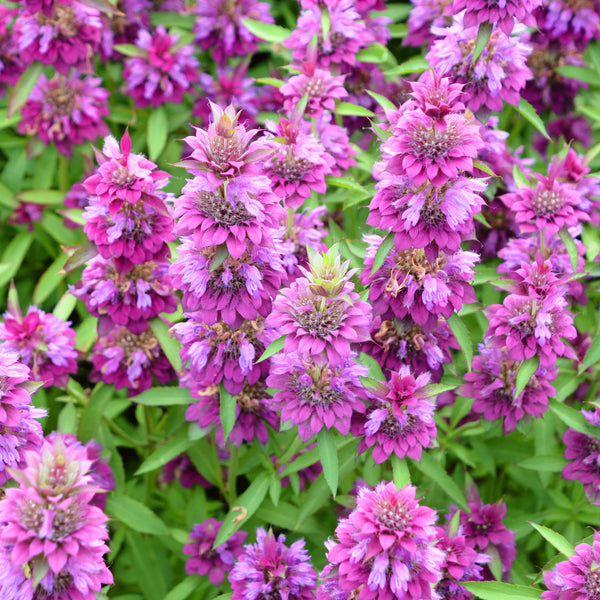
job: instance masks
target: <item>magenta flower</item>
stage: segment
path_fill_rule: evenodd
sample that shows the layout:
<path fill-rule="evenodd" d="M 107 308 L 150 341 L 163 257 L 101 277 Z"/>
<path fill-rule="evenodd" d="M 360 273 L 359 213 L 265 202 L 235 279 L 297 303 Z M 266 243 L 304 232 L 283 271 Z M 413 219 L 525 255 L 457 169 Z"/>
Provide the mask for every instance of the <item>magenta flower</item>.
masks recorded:
<path fill-rule="evenodd" d="M 48 598 L 80 600 L 91 600 L 104 584 L 111 584 L 113 579 L 102 558 L 109 550 L 105 543 L 108 536 L 106 524 L 107 518 L 101 509 L 90 503 L 95 493 L 104 491 L 94 485 L 90 472 L 91 462 L 83 445 L 70 443 L 60 435 L 54 435 L 52 440 L 45 440 L 40 449 L 26 453 L 26 469 L 12 473 L 20 487 L 7 489 L 5 497 L 0 503 L 0 520 L 4 523 L 0 533 L 2 548 L 0 555 L 0 595 L 15 598 Z M 27 578 L 24 567 L 28 563 L 32 571 Z M 20 589 L 19 595 L 6 595 Z"/>
<path fill-rule="evenodd" d="M 573 43 L 582 51 L 587 47 L 590 41 L 600 39 L 600 2 L 596 0 L 589 0 L 582 2 L 574 3 L 567 0 L 549 0 L 536 10 L 534 14 L 537 26 L 550 41 L 558 41 L 560 45 L 567 45 Z"/>
<path fill-rule="evenodd" d="M 212 3 L 208 2 L 199 2 L 195 8 L 196 20 L 194 26 L 195 40 L 203 50 L 210 50 L 213 58 L 219 65 L 224 65 L 231 56 L 249 56 L 255 53 L 257 48 L 257 37 L 248 30 L 243 23 L 242 19 L 250 19 L 260 21 L 264 23 L 275 23 L 270 13 L 270 7 L 268 3 L 255 0 L 227 0 L 223 2 Z"/>
<path fill-rule="evenodd" d="M 371 272 L 376 253 L 383 239 L 375 235 L 365 235 L 363 239 L 370 244 L 365 255 L 365 267 L 360 276 L 361 283 L 369 288 L 369 300 L 373 305 L 374 313 L 386 319 L 410 317 L 420 326 L 426 330 L 430 330 L 436 327 L 440 316 L 447 318 L 461 309 L 462 305 L 475 302 L 475 294 L 470 283 L 474 277 L 474 266 L 478 259 L 476 253 L 459 251 L 453 254 L 440 253 L 433 262 L 429 261 L 422 249 L 411 249 L 399 252 L 393 248 L 387 256 L 382 267 L 371 276 Z"/>
<path fill-rule="evenodd" d="M 287 277 L 279 252 L 270 247 L 250 246 L 237 260 L 229 256 L 216 268 L 212 268 L 216 260 L 216 249 L 212 247 L 198 249 L 191 238 L 184 237 L 178 249 L 178 257 L 170 267 L 170 273 L 173 280 L 173 285 L 184 292 L 182 302 L 185 311 L 199 311 L 199 319 L 211 326 L 222 320 L 229 326 L 235 328 L 240 326 L 245 319 L 253 320 L 260 316 L 265 317 L 270 313 L 273 299 Z"/>
<path fill-rule="evenodd" d="M 135 45 L 143 51 L 143 56 L 132 57 L 127 60 L 123 72 L 123 76 L 127 85 L 127 90 L 137 107 L 157 107 L 167 102 L 182 103 L 184 92 L 193 91 L 192 84 L 198 80 L 199 61 L 193 56 L 193 47 L 189 45 L 181 46 L 178 42 L 178 36 L 168 34 L 163 26 L 158 26 L 156 30 L 151 33 L 143 29 L 139 31 Z"/>
<path fill-rule="evenodd" d="M 357 151 L 351 146 L 347 128 L 332 123 L 333 117 L 329 112 L 323 112 L 320 117 L 316 120 L 316 126 L 317 136 L 321 144 L 329 154 L 333 157 L 334 161 L 331 167 L 332 176 L 339 176 L 350 167 L 356 166 L 356 161 L 353 157 L 357 155 Z"/>
<path fill-rule="evenodd" d="M 477 27 L 481 24 L 488 23 L 496 26 L 507 36 L 511 34 L 515 25 L 515 19 L 531 27 L 536 27 L 536 21 L 532 15 L 533 11 L 542 4 L 542 0 L 451 0 L 443 13 L 454 16 L 464 10 L 464 27 Z"/>
<path fill-rule="evenodd" d="M 359 597 L 368 600 L 395 598 L 402 600 L 420 599 L 427 600 L 437 597 L 431 587 L 440 579 L 445 554 L 435 544 L 437 534 L 435 526 L 436 512 L 415 500 L 416 488 L 410 485 L 398 490 L 393 482 L 380 482 L 374 490 L 367 487 L 361 488 L 358 494 L 356 507 L 347 518 L 340 521 L 336 529 L 337 542 L 332 540 L 326 543 L 328 564 L 320 575 L 322 582 L 317 594 L 317 600 L 348 600 Z"/>
<path fill-rule="evenodd" d="M 520 232 L 525 233 L 540 231 L 546 231 L 550 234 L 556 234 L 562 228 L 575 226 L 590 219 L 589 214 L 581 210 L 582 198 L 572 184 L 560 181 L 556 176 L 556 170 L 551 168 L 549 176 L 535 175 L 539 182 L 535 188 L 525 187 L 520 188 L 514 193 L 505 194 L 502 199 L 508 208 L 515 213 L 515 219 L 519 226 Z"/>
<path fill-rule="evenodd" d="M 378 190 L 371 201 L 370 213 L 366 223 L 383 230 L 395 232 L 394 240 L 396 249 L 402 251 L 414 248 L 432 248 L 431 255 L 437 254 L 435 248 L 449 253 L 458 251 L 462 240 L 468 237 L 474 230 L 473 219 L 474 215 L 479 213 L 484 202 L 482 195 L 486 188 L 485 181 L 464 177 L 450 180 L 440 188 L 427 183 L 415 187 L 408 176 L 392 177 L 387 176 L 375 185 Z"/>
<path fill-rule="evenodd" d="M 37 60 L 45 65 L 52 65 L 59 74 L 67 75 L 72 68 L 85 73 L 93 71 L 93 57 L 99 50 L 103 25 L 99 10 L 74 1 L 67 4 L 59 2 L 53 3 L 51 15 L 47 15 L 42 12 L 34 13 L 26 10 L 17 17 L 14 28 L 19 51 L 23 60 L 27 64 Z"/>
<path fill-rule="evenodd" d="M 358 447 L 359 454 L 372 447 L 375 464 L 383 463 L 393 453 L 400 458 L 407 456 L 417 460 L 421 459 L 422 449 L 431 447 L 437 435 L 437 429 L 434 419 L 435 401 L 431 399 L 433 393 L 426 387 L 430 380 L 430 373 L 422 373 L 415 378 L 406 364 L 396 373 L 392 373 L 389 381 L 378 386 L 373 392 L 373 397 L 364 417 L 355 418 L 352 428 L 352 434 L 358 437 L 364 435 Z"/>
<path fill-rule="evenodd" d="M 347 280 L 335 294 L 320 294 L 314 290 L 314 284 L 305 277 L 301 277 L 279 292 L 273 304 L 273 311 L 267 318 L 266 323 L 277 330 L 278 334 L 287 336 L 284 345 L 284 353 L 296 352 L 303 357 L 311 357 L 317 365 L 323 365 L 329 362 L 336 365 L 351 357 L 351 344 L 363 342 L 369 339 L 368 327 L 371 316 L 371 305 L 361 300 L 359 295 L 353 291 L 355 285 Z"/>
<path fill-rule="evenodd" d="M 256 534 L 257 542 L 245 546 L 243 554 L 238 559 L 228 577 L 233 591 L 232 600 L 254 600 L 258 598 L 279 598 L 289 600 L 313 600 L 316 586 L 316 573 L 310 563 L 310 556 L 304 546 L 304 540 L 295 541 L 290 547 L 285 545 L 285 535 L 280 535 L 276 538 L 272 531 L 267 532 L 260 527 Z"/>
<path fill-rule="evenodd" d="M 301 206 L 306 199 L 310 197 L 312 191 L 324 194 L 327 188 L 325 180 L 325 176 L 332 174 L 335 162 L 334 158 L 312 134 L 305 132 L 302 124 L 295 124 L 282 117 L 277 124 L 266 123 L 275 138 L 279 138 L 270 142 L 271 147 L 275 152 L 265 163 L 265 173 L 269 176 L 273 190 L 284 202 L 285 206 L 295 208 Z"/>
<path fill-rule="evenodd" d="M 63 321 L 50 313 L 46 313 L 35 306 L 30 306 L 24 316 L 18 307 L 4 314 L 4 322 L 0 324 L 0 338 L 3 342 L 4 348 L 16 352 L 22 362 L 31 368 L 33 381 L 43 382 L 44 387 L 56 386 L 61 387 L 66 387 L 69 374 L 77 372 L 77 352 L 75 348 L 75 331 L 70 327 L 71 323 Z"/>
<path fill-rule="evenodd" d="M 395 175 L 407 175 L 415 186 L 424 185 L 428 180 L 434 185 L 440 187 L 463 172 L 471 173 L 473 169 L 473 161 L 483 144 L 479 131 L 480 127 L 468 120 L 466 116 L 458 113 L 450 113 L 439 119 L 430 117 L 420 108 L 405 110 L 396 123 L 391 137 L 381 145 L 384 158 L 388 160 L 389 171 Z"/>
<path fill-rule="evenodd" d="M 268 368 L 266 362 L 254 364 L 264 351 L 266 345 L 263 331 L 264 327 L 263 318 L 252 321 L 246 321 L 238 328 L 232 329 L 222 322 L 209 326 L 202 322 L 193 319 L 194 315 L 187 313 L 188 321 L 176 324 L 172 329 L 174 337 L 182 344 L 181 359 L 190 372 L 190 379 L 196 386 L 205 388 L 223 382 L 225 388 L 231 394 L 239 394 L 246 383 L 251 385 L 256 383 L 265 375 Z"/>
<path fill-rule="evenodd" d="M 190 404 L 186 412 L 186 420 L 197 423 L 200 429 L 211 428 L 216 428 L 215 441 L 219 447 L 225 448 L 228 440 L 238 447 L 245 442 L 250 443 L 255 439 L 265 446 L 268 442 L 269 436 L 268 425 L 275 431 L 279 431 L 279 417 L 271 408 L 271 395 L 267 393 L 265 384 L 260 380 L 252 384 L 246 380 L 236 398 L 235 423 L 226 441 L 220 418 L 220 396 L 216 384 L 204 389 L 191 380 L 188 373 L 187 377 L 182 378 L 182 384 L 190 387 L 193 397 L 197 397 L 200 401 Z"/>
<path fill-rule="evenodd" d="M 163 313 L 175 312 L 177 306 L 177 300 L 172 291 L 174 287 L 168 274 L 169 264 L 150 262 L 135 266 L 128 273 L 119 273 L 116 269 L 113 261 L 97 256 L 90 261 L 83 272 L 81 281 L 69 289 L 74 296 L 84 301 L 89 312 L 100 319 L 99 332 L 108 332 L 113 326 L 126 326 L 133 334 L 139 334 L 146 329 L 147 321 Z"/>
<path fill-rule="evenodd" d="M 514 431 L 518 423 L 527 415 L 540 418 L 548 409 L 548 398 L 557 394 L 551 383 L 559 375 L 555 366 L 538 368 L 528 381 L 524 390 L 515 398 L 516 378 L 520 364 L 513 360 L 504 348 L 486 348 L 480 344 L 479 353 L 473 360 L 473 370 L 465 374 L 464 378 L 467 383 L 462 388 L 462 395 L 475 399 L 472 408 L 473 412 L 483 415 L 484 419 L 490 421 L 502 419 L 504 435 Z"/>
<path fill-rule="evenodd" d="M 319 367 L 311 360 L 293 353 L 275 355 L 272 359 L 271 370 L 266 382 L 268 386 L 279 390 L 270 402 L 270 408 L 281 411 L 281 419 L 297 425 L 300 439 L 306 441 L 323 429 L 336 429 L 343 435 L 348 435 L 353 413 L 365 413 L 364 399 L 368 395 L 359 378 L 368 376 L 368 368 L 349 359 L 337 365 L 327 364 Z"/>
<path fill-rule="evenodd" d="M 89 379 L 94 382 L 101 381 L 108 384 L 114 384 L 117 389 L 127 388 L 130 396 L 134 396 L 153 386 L 153 375 L 163 385 L 168 383 L 174 378 L 174 371 L 149 326 L 139 334 L 134 334 L 125 327 L 120 326 L 115 328 L 99 339 L 94 346 L 92 358 L 93 368 Z"/>
<path fill-rule="evenodd" d="M 435 36 L 431 33 L 431 29 L 435 26 L 440 27 L 447 23 L 443 15 L 446 4 L 446 0 L 411 0 L 413 5 L 408 20 L 408 33 L 403 41 L 403 45 L 407 45 L 417 47 L 434 40 Z"/>
<path fill-rule="evenodd" d="M 304 96 L 309 95 L 306 107 L 306 114 L 310 116 L 319 116 L 325 111 L 334 112 L 336 99 L 344 98 L 349 95 L 344 86 L 344 76 L 333 76 L 329 70 L 321 69 L 310 63 L 304 62 L 300 73 L 289 78 L 279 90 L 284 97 L 284 109 L 291 112 Z"/>
<path fill-rule="evenodd" d="M 207 575 L 212 585 L 219 586 L 224 582 L 225 574 L 231 570 L 235 562 L 244 552 L 242 545 L 247 535 L 246 531 L 239 531 L 235 533 L 225 542 L 213 549 L 213 545 L 223 523 L 211 517 L 200 524 L 194 525 L 190 533 L 191 541 L 184 546 L 183 553 L 190 556 L 186 563 L 186 571 L 188 575 L 196 574 L 200 576 Z"/>
<path fill-rule="evenodd" d="M 68 78 L 56 74 L 50 81 L 42 73 L 21 111 L 22 119 L 17 128 L 20 133 L 37 136 L 46 144 L 54 143 L 59 151 L 66 156 L 72 156 L 73 145 L 78 145 L 87 140 L 92 141 L 109 133 L 108 127 L 102 119 L 109 114 L 108 103 L 108 91 L 100 87 L 101 82 L 99 78 L 89 77 L 81 78 L 75 73 Z"/>
<path fill-rule="evenodd" d="M 206 479 L 202 475 L 196 468 L 187 454 L 184 453 L 177 456 L 173 459 L 169 461 L 164 465 L 161 475 L 161 480 L 167 483 L 177 480 L 181 486 L 187 489 L 193 489 L 195 485 L 200 485 L 206 488 L 212 487 L 212 484 Z"/>
<path fill-rule="evenodd" d="M 523 43 L 517 35 L 510 36 L 500 28 L 495 29 L 477 60 L 473 62 L 473 49 L 478 33 L 478 26 L 468 26 L 466 22 L 466 14 L 454 16 L 453 24 L 449 28 L 436 27 L 431 31 L 438 37 L 426 56 L 437 75 L 452 75 L 460 82 L 465 84 L 463 100 L 473 112 L 501 111 L 504 102 L 518 106 L 521 91 L 533 74 L 527 66 L 527 59 L 532 50 L 531 46 Z M 523 33 L 525 27 L 519 24 L 515 26 L 515 34 Z M 525 5 L 522 1 L 518 0 L 518 5 Z"/>
<path fill-rule="evenodd" d="M 6 85 L 14 86 L 25 69 L 26 66 L 21 57 L 15 38 L 13 25 L 14 17 L 18 14 L 18 10 L 2 5 L 0 7 L 0 96 L 4 95 Z"/>
<path fill-rule="evenodd" d="M 31 370 L 20 361 L 17 353 L 7 348 L 5 344 L 0 344 L 0 485 L 4 485 L 11 476 L 7 469 L 23 468 L 25 453 L 40 446 L 43 440 L 43 434 L 41 426 L 38 420 L 46 415 L 46 411 L 32 406 L 30 393 L 35 389 L 35 384 L 30 383 Z"/>

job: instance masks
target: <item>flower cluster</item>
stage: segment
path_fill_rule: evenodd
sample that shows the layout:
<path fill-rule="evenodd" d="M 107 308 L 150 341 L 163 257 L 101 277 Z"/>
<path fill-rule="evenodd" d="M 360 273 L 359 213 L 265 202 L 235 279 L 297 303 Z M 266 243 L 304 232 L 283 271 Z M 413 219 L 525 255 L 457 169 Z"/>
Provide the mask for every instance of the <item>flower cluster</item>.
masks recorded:
<path fill-rule="evenodd" d="M 106 523 L 107 517 L 102 510 L 91 502 L 95 494 L 105 492 L 96 482 L 91 472 L 92 463 L 84 446 L 60 435 L 55 435 L 43 442 L 40 448 L 26 452 L 24 470 L 12 472 L 19 486 L 7 489 L 4 499 L 0 500 L 0 595 L 7 598 L 48 598 L 80 600 L 92 600 L 103 585 L 113 583 L 112 575 L 106 566 L 103 557 L 109 550 L 105 542 L 108 537 Z"/>

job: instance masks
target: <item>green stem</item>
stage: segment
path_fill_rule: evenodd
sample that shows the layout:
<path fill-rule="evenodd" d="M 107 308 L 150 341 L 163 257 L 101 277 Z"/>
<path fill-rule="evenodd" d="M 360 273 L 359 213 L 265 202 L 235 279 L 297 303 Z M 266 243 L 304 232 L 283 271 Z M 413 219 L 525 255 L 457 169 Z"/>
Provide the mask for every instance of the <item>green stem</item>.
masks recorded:
<path fill-rule="evenodd" d="M 228 471 L 227 486 L 227 490 L 228 502 L 231 507 L 234 503 L 237 496 L 236 481 L 237 483 L 237 473 L 239 465 L 239 452 L 237 447 L 229 443 L 231 454 Z"/>
<path fill-rule="evenodd" d="M 287 230 L 287 234 L 289 239 L 293 238 L 294 216 L 294 211 L 293 207 L 289 206 L 288 209 Z"/>
<path fill-rule="evenodd" d="M 109 427 L 116 435 L 129 444 L 134 447 L 138 448 L 145 447 L 145 443 L 134 439 L 128 434 L 119 426 L 115 422 L 110 419 L 105 419 Z"/>
<path fill-rule="evenodd" d="M 69 165 L 68 161 L 66 157 L 59 153 L 58 160 L 58 183 L 60 191 L 67 192 L 69 188 Z"/>

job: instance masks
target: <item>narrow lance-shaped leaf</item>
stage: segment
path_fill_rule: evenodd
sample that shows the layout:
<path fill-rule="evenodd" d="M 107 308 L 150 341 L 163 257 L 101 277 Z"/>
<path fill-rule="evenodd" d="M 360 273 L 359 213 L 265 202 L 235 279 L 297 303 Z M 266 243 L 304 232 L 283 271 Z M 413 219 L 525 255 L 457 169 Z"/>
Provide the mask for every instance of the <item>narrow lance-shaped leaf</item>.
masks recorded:
<path fill-rule="evenodd" d="M 290 35 L 291 31 L 280 26 L 266 23 L 260 21 L 244 18 L 242 21 L 243 25 L 253 34 L 257 37 L 268 42 L 280 43 L 287 39 Z"/>
<path fill-rule="evenodd" d="M 473 354 L 473 347 L 470 334 L 462 319 L 454 312 L 447 321 L 447 323 L 456 339 L 465 357 L 468 370 L 471 371 L 471 366 Z"/>
<path fill-rule="evenodd" d="M 268 346 L 260 357 L 255 363 L 259 363 L 269 358 L 278 353 L 283 349 L 287 335 L 282 336 L 274 341 Z"/>
<path fill-rule="evenodd" d="M 391 250 L 394 245 L 394 234 L 390 232 L 387 235 L 381 243 L 376 253 L 371 271 L 372 276 L 384 263 L 385 259 Z"/>
<path fill-rule="evenodd" d="M 574 556 L 575 552 L 573 545 L 561 534 L 551 529 L 541 525 L 539 525 L 530 521 L 530 525 L 535 529 L 553 546 L 567 558 Z"/>
<path fill-rule="evenodd" d="M 521 98 L 518 107 L 518 111 L 547 139 L 551 142 L 553 141 L 548 134 L 545 127 L 544 123 L 538 115 L 532 105 L 523 98 Z"/>
<path fill-rule="evenodd" d="M 236 396 L 227 392 L 227 391 L 222 383 L 220 385 L 220 419 L 224 435 L 224 439 L 226 442 L 234 426 L 236 417 L 236 408 L 237 400 Z"/>
<path fill-rule="evenodd" d="M 475 63 L 481 55 L 491 36 L 492 30 L 492 24 L 488 22 L 485 22 L 480 24 L 477 37 L 476 44 L 475 48 L 473 52 L 472 62 Z"/>
<path fill-rule="evenodd" d="M 539 367 L 540 358 L 538 354 L 530 359 L 527 360 L 522 363 L 517 373 L 515 392 L 515 398 L 517 400 Z"/>
<path fill-rule="evenodd" d="M 339 471 L 339 467 L 337 451 L 334 435 L 332 431 L 323 428 L 319 433 L 317 437 L 318 446 L 325 479 L 334 497 L 336 496 L 338 483 Z"/>
<path fill-rule="evenodd" d="M 31 92 L 42 72 L 42 64 L 38 62 L 33 62 L 20 77 L 10 94 L 8 102 L 8 110 L 7 114 L 9 118 L 18 111 L 25 103 L 29 97 Z"/>

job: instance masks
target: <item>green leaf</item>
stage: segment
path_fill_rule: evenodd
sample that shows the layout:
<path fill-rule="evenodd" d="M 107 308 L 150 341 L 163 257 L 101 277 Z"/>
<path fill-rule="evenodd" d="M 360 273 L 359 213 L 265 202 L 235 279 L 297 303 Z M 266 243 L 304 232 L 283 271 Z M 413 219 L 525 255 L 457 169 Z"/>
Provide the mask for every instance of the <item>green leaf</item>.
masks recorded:
<path fill-rule="evenodd" d="M 516 163 L 513 167 L 513 178 L 518 188 L 529 187 L 529 181 L 524 173 Z"/>
<path fill-rule="evenodd" d="M 561 534 L 546 527 L 529 521 L 529 524 L 539 533 L 555 548 L 567 558 L 574 556 L 575 552 L 573 545 Z"/>
<path fill-rule="evenodd" d="M 16 196 L 22 201 L 34 203 L 42 205 L 62 205 L 65 197 L 65 193 L 57 190 L 29 190 L 21 192 Z"/>
<path fill-rule="evenodd" d="M 11 190 L 2 183 L 0 183 L 0 206 L 4 206 L 10 210 L 14 210 L 18 206 L 18 202 L 15 197 Z"/>
<path fill-rule="evenodd" d="M 535 356 L 523 362 L 520 367 L 517 373 L 516 380 L 515 394 L 514 397 L 517 400 L 539 367 L 540 358 L 539 355 L 535 355 Z"/>
<path fill-rule="evenodd" d="M 284 85 L 285 81 L 271 77 L 263 77 L 265 78 L 260 78 L 254 79 L 254 82 L 261 85 L 263 84 L 266 85 L 271 85 L 277 88 L 279 88 Z"/>
<path fill-rule="evenodd" d="M 393 247 L 394 245 L 394 235 L 391 231 L 383 240 L 380 245 L 376 253 L 371 271 L 371 276 L 378 270 L 379 270 L 384 263 L 385 259 Z"/>
<path fill-rule="evenodd" d="M 581 366 L 579 369 L 580 374 L 584 372 L 589 368 L 597 363 L 600 359 L 600 333 L 597 333 L 593 339 L 585 355 Z"/>
<path fill-rule="evenodd" d="M 153 387 L 134 397 L 133 402 L 147 406 L 158 406 L 160 407 L 178 405 L 188 405 L 193 402 L 189 389 L 185 388 L 167 387 Z"/>
<path fill-rule="evenodd" d="M 149 156 L 152 161 L 156 161 L 160 155 L 166 143 L 168 131 L 167 115 L 163 105 L 152 110 L 148 119 L 147 134 L 147 141 L 149 152 Z"/>
<path fill-rule="evenodd" d="M 112 493 L 107 497 L 106 510 L 107 513 L 132 529 L 141 533 L 146 533 L 156 535 L 169 535 L 169 530 L 160 518 L 144 504 L 127 496 Z"/>
<path fill-rule="evenodd" d="M 184 579 L 171 590 L 164 598 L 164 600 L 184 600 L 190 596 L 198 586 L 198 579 L 194 574 L 193 576 L 189 576 Z"/>
<path fill-rule="evenodd" d="M 600 428 L 592 426 L 581 412 L 575 409 L 558 402 L 555 398 L 549 398 L 549 408 L 561 421 L 574 430 L 596 438 L 600 438 Z"/>
<path fill-rule="evenodd" d="M 454 384 L 444 384 L 441 383 L 437 384 L 429 384 L 424 388 L 425 396 L 430 397 L 437 396 L 445 392 L 454 390 L 459 387 L 460 383 Z"/>
<path fill-rule="evenodd" d="M 242 21 L 243 25 L 253 34 L 257 37 L 267 42 L 280 43 L 287 39 L 291 35 L 291 31 L 280 26 L 266 23 L 255 20 L 243 18 Z"/>
<path fill-rule="evenodd" d="M 55 316 L 62 320 L 66 321 L 72 313 L 77 303 L 77 298 L 70 293 L 68 290 L 60 299 L 57 303 L 52 313 Z"/>
<path fill-rule="evenodd" d="M 593 87 L 600 87 L 600 81 L 597 73 L 587 67 L 583 67 L 574 65 L 563 65 L 555 68 L 554 71 L 557 72 L 567 78 L 585 82 L 589 84 Z"/>
<path fill-rule="evenodd" d="M 384 110 L 394 110 L 398 107 L 390 100 L 384 96 L 380 94 L 373 92 L 369 90 L 366 90 L 367 94 L 373 98 Z"/>
<path fill-rule="evenodd" d="M 70 272 L 89 261 L 98 254 L 98 250 L 96 246 L 93 242 L 90 242 L 80 247 L 70 255 L 63 268 L 65 272 Z"/>
<path fill-rule="evenodd" d="M 523 98 L 521 98 L 517 109 L 523 117 L 524 117 L 541 133 L 551 142 L 553 141 L 548 134 L 546 130 L 545 126 L 543 122 L 536 112 L 532 105 Z"/>
<path fill-rule="evenodd" d="M 30 65 L 20 77 L 11 91 L 8 102 L 8 107 L 7 116 L 10 117 L 16 113 L 25 103 L 29 97 L 32 90 L 42 72 L 43 66 L 40 62 L 35 62 Z"/>
<path fill-rule="evenodd" d="M 225 243 L 221 243 L 223 244 L 218 245 L 216 249 L 215 255 L 212 260 L 210 265 L 209 272 L 213 272 L 222 266 L 226 259 L 230 257 L 229 252 Z"/>
<path fill-rule="evenodd" d="M 504 583 L 496 581 L 478 581 L 476 582 L 461 582 L 461 584 L 476 596 L 484 600 L 539 600 L 541 596 L 541 590 L 527 586 Z"/>
<path fill-rule="evenodd" d="M 462 320 L 457 313 L 454 313 L 447 319 L 447 323 L 458 343 L 464 355 L 467 365 L 468 370 L 471 371 L 471 366 L 473 354 L 473 348 L 471 336 L 467 328 Z"/>
<path fill-rule="evenodd" d="M 226 442 L 235 424 L 236 416 L 236 412 L 237 396 L 231 394 L 227 391 L 222 382 L 219 387 L 220 391 L 220 419 L 223 430 L 224 440 Z"/>
<path fill-rule="evenodd" d="M 6 284 L 16 275 L 19 270 L 27 252 L 34 238 L 33 235 L 27 232 L 22 232 L 17 235 L 6 245 L 3 253 L 1 262 L 8 266 L 4 268 L 0 274 L 0 288 Z"/>
<path fill-rule="evenodd" d="M 233 533 L 239 529 L 243 523 L 253 515 L 259 507 L 264 499 L 268 491 L 270 483 L 270 479 L 269 474 L 263 471 L 255 478 L 246 490 L 236 501 L 236 505 L 232 507 L 226 517 L 214 543 L 212 548 L 215 548 L 230 538 Z"/>
<path fill-rule="evenodd" d="M 498 177 L 491 169 L 490 167 L 480 162 L 474 160 L 473 164 L 474 168 L 482 171 L 492 177 Z"/>
<path fill-rule="evenodd" d="M 394 452 L 391 457 L 393 476 L 394 483 L 397 489 L 400 489 L 410 484 L 411 479 L 410 477 L 410 473 L 406 459 L 400 459 Z"/>
<path fill-rule="evenodd" d="M 408 74 L 417 73 L 426 71 L 429 67 L 428 61 L 422 58 L 415 58 L 407 61 L 399 65 L 388 70 L 383 73 L 387 76 L 407 75 Z"/>
<path fill-rule="evenodd" d="M 95 436 L 103 416 L 104 412 L 111 400 L 115 390 L 113 386 L 100 383 L 95 386 L 88 401 L 81 414 L 81 418 L 78 430 L 78 437 L 82 442 L 86 442 Z"/>
<path fill-rule="evenodd" d="M 553 472 L 562 472 L 563 469 L 567 462 L 562 456 L 556 455 L 550 456 L 536 455 L 518 463 L 518 466 L 527 469 L 535 471 L 548 473 Z"/>
<path fill-rule="evenodd" d="M 337 493 L 339 473 L 339 464 L 335 439 L 333 431 L 324 428 L 317 434 L 317 440 L 321 462 L 325 479 L 331 491 L 334 499 Z"/>
<path fill-rule="evenodd" d="M 400 23 L 394 24 L 388 26 L 390 33 L 391 39 L 401 39 L 405 37 L 408 33 L 408 24 L 404 23 Z"/>
<path fill-rule="evenodd" d="M 158 317 L 150 320 L 150 326 L 166 356 L 176 372 L 180 372 L 182 368 L 182 362 L 180 356 L 180 343 L 169 335 L 169 325 L 168 325 Z"/>
<path fill-rule="evenodd" d="M 367 189 L 359 183 L 350 178 L 335 176 L 326 176 L 325 180 L 327 184 L 338 187 L 363 192 L 368 194 L 369 193 Z"/>
<path fill-rule="evenodd" d="M 344 116 L 351 116 L 374 117 L 375 113 L 361 106 L 352 103 L 346 102 L 338 102 L 333 113 Z"/>
<path fill-rule="evenodd" d="M 443 467 L 428 454 L 424 452 L 421 458 L 421 462 L 414 461 L 415 466 L 433 482 L 437 484 L 459 507 L 468 512 L 469 510 L 466 499 L 463 492 L 455 482 L 450 477 L 446 472 Z"/>
<path fill-rule="evenodd" d="M 143 58 L 148 56 L 148 51 L 133 44 L 114 44 L 113 49 L 122 54 L 129 57 L 139 57 Z"/>
<path fill-rule="evenodd" d="M 356 59 L 363 62 L 372 63 L 380 63 L 385 62 L 388 56 L 388 52 L 386 47 L 381 44 L 377 43 L 373 43 L 367 48 L 360 50 L 356 55 Z"/>
<path fill-rule="evenodd" d="M 369 378 L 379 381 L 385 381 L 385 377 L 379 364 L 373 357 L 363 352 L 361 352 L 356 360 L 360 364 L 369 367 Z"/>
<path fill-rule="evenodd" d="M 59 286 L 66 275 L 63 269 L 67 259 L 67 255 L 61 254 L 53 262 L 43 274 L 42 274 L 35 287 L 33 295 L 33 302 L 37 305 L 41 305 L 55 289 Z"/>
<path fill-rule="evenodd" d="M 121 11 L 107 0 L 78 0 L 83 4 L 96 9 L 109 15 L 124 15 Z"/>
<path fill-rule="evenodd" d="M 194 442 L 188 439 L 187 427 L 183 427 L 176 435 L 160 446 L 149 456 L 142 463 L 135 473 L 136 476 L 151 471 L 161 467 L 172 459 L 186 451 Z"/>
<path fill-rule="evenodd" d="M 488 22 L 484 22 L 479 25 L 476 44 L 474 51 L 473 50 L 472 63 L 474 64 L 476 63 L 482 52 L 489 40 L 491 36 L 492 30 L 492 24 Z"/>
<path fill-rule="evenodd" d="M 284 335 L 272 342 L 265 350 L 261 356 L 256 362 L 256 364 L 261 362 L 265 360 L 282 351 L 284 347 L 285 341 L 288 335 Z"/>
<path fill-rule="evenodd" d="M 195 467 L 206 479 L 216 486 L 222 485 L 222 480 L 221 467 L 215 451 L 206 440 L 201 440 L 189 448 L 187 453 Z"/>
<path fill-rule="evenodd" d="M 573 272 L 577 272 L 577 266 L 579 258 L 578 250 L 574 240 L 570 233 L 568 231 L 566 227 L 564 227 L 559 231 L 559 235 L 564 244 L 570 259 L 571 264 L 573 269 Z"/>

